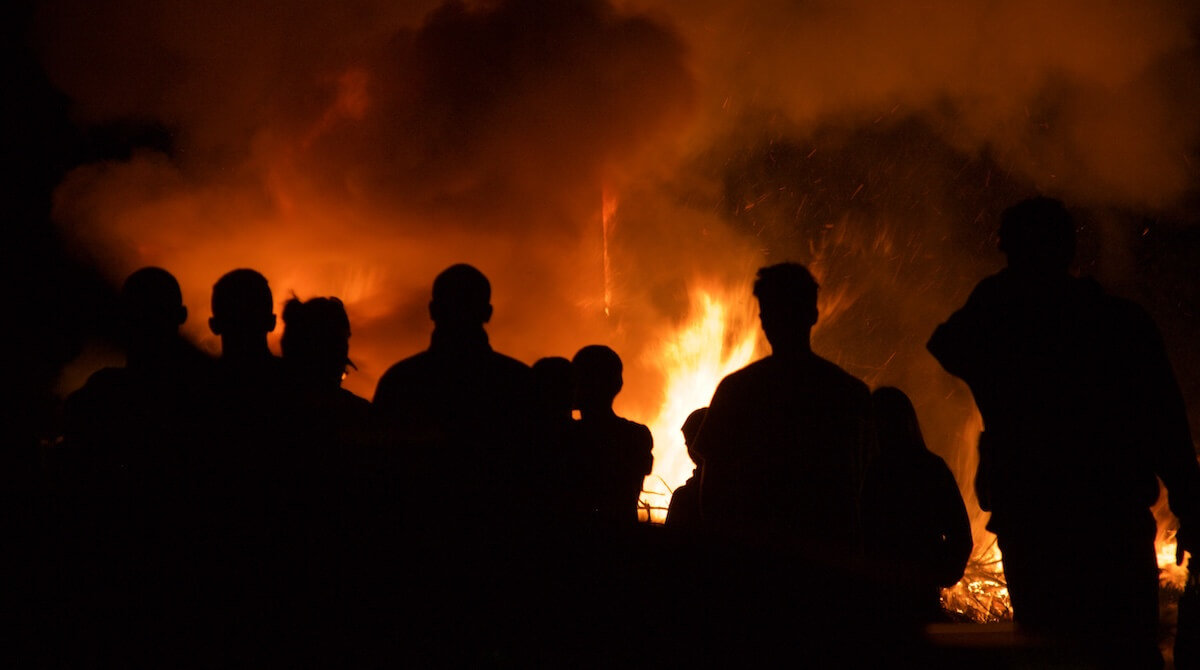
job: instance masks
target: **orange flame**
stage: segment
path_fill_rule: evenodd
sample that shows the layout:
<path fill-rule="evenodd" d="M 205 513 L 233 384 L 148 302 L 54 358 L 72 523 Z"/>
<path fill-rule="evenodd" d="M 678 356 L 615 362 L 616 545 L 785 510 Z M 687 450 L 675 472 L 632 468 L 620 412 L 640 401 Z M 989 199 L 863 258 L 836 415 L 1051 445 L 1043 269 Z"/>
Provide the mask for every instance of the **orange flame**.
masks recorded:
<path fill-rule="evenodd" d="M 759 340 L 756 310 L 751 302 L 749 289 L 743 286 L 732 290 L 714 286 L 693 287 L 689 292 L 690 312 L 679 328 L 670 329 L 662 335 L 659 346 L 648 351 L 648 361 L 661 367 L 664 374 L 664 402 L 649 426 L 654 436 L 654 469 L 644 482 L 639 518 L 657 523 L 663 522 L 672 492 L 690 477 L 695 466 L 688 456 L 680 428 L 690 412 L 708 404 L 717 385 L 726 375 L 752 362 Z"/>

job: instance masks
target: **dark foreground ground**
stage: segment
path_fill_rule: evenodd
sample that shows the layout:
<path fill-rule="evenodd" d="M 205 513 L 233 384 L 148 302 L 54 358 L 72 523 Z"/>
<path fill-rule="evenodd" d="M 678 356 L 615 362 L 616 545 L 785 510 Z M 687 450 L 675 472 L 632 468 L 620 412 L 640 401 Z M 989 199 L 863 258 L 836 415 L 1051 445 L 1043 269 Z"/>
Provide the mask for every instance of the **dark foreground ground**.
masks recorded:
<path fill-rule="evenodd" d="M 905 623 L 889 602 L 889 586 L 902 576 L 878 574 L 834 556 L 828 560 L 798 551 L 752 551 L 743 544 L 675 533 L 661 527 L 599 528 L 561 532 L 529 527 L 476 529 L 468 536 L 378 530 L 395 526 L 375 520 L 356 525 L 328 524 L 324 531 L 250 524 L 203 528 L 183 522 L 136 528 L 84 517 L 71 520 L 42 510 L 27 515 L 11 554 L 21 559 L 7 598 L 15 623 L 9 629 L 14 667 L 613 667 L 795 665 L 814 667 L 1074 668 L 1099 666 L 1090 649 L 1051 645 L 1017 634 L 1010 625 L 948 624 L 931 627 Z"/>

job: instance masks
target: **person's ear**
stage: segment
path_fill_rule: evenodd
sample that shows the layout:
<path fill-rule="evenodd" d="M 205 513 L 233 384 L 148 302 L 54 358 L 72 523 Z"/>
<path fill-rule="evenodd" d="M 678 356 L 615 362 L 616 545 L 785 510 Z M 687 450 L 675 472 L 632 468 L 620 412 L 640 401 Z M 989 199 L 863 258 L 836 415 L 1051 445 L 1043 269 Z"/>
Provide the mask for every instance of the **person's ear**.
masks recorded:
<path fill-rule="evenodd" d="M 187 321 L 188 312 L 186 306 L 181 305 L 176 312 L 174 325 L 179 326 L 183 325 Z"/>
<path fill-rule="evenodd" d="M 221 323 L 217 317 L 211 317 L 208 321 L 209 327 L 211 332 L 215 335 L 220 336 L 221 334 Z"/>

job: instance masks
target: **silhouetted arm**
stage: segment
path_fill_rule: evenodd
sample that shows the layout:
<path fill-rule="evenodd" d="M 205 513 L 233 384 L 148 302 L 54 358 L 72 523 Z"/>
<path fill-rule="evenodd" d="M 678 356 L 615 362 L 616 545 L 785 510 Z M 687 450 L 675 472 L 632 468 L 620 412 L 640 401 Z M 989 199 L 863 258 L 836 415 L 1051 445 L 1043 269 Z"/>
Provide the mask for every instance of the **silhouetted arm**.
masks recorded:
<path fill-rule="evenodd" d="M 642 458 L 642 472 L 643 476 L 648 476 L 651 472 L 653 468 L 653 438 L 649 429 L 645 426 L 639 424 L 638 439 L 638 452 Z"/>
<path fill-rule="evenodd" d="M 927 344 L 927 349 L 949 373 L 970 383 L 986 366 L 991 337 L 994 330 L 992 310 L 989 305 L 996 281 L 993 276 L 981 281 L 962 308 L 952 314 L 947 321 L 936 328 Z"/>
<path fill-rule="evenodd" d="M 1155 471 L 1167 487 L 1169 507 L 1182 522 L 1192 524 L 1200 523 L 1200 471 L 1188 421 L 1186 406 L 1167 355 L 1161 336 L 1149 316 L 1139 310 L 1140 346 L 1141 397 L 1143 401 L 1142 411 L 1150 437 L 1155 460 Z"/>
<path fill-rule="evenodd" d="M 951 586 L 961 579 L 973 549 L 973 539 L 968 514 L 955 478 L 943 461 L 938 458 L 937 479 L 934 493 L 937 497 L 940 523 L 945 540 L 943 547 L 942 563 L 939 567 L 938 579 L 941 586 L 946 587 Z"/>

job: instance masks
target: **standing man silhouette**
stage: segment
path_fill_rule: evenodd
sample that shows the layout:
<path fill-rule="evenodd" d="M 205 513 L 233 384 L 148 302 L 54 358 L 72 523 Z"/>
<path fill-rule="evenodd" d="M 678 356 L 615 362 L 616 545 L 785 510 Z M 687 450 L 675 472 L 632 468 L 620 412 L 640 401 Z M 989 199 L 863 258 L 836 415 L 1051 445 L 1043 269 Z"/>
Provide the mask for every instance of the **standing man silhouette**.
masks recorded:
<path fill-rule="evenodd" d="M 415 488 L 409 492 L 418 496 L 434 516 L 446 516 L 471 526 L 487 525 L 486 518 L 510 523 L 525 499 L 531 497 L 531 474 L 537 471 L 536 452 L 530 443 L 532 433 L 531 370 L 526 364 L 492 350 L 484 327 L 492 317 L 490 282 L 480 271 L 470 265 L 458 264 L 445 269 L 434 281 L 429 313 L 434 325 L 429 349 L 394 364 L 379 381 L 373 401 L 374 411 L 396 442 Z"/>
<path fill-rule="evenodd" d="M 1035 197 L 1003 212 L 998 247 L 1007 256 L 1007 268 L 979 282 L 964 306 L 935 331 L 927 347 L 947 371 L 968 383 L 984 420 L 976 485 L 982 507 L 993 512 L 988 526 L 998 537 L 1017 623 L 1075 644 L 1115 667 L 1162 667 L 1156 641 L 1158 617 L 1155 522 L 1148 509 L 1158 498 L 1157 474 L 1169 489 L 1171 510 L 1180 518 L 1179 549 L 1197 550 L 1192 537 L 1200 505 L 1200 477 L 1181 396 L 1157 329 L 1140 306 L 1108 295 L 1094 280 L 1074 278 L 1069 272 L 1076 248 L 1073 219 L 1059 200 Z"/>
<path fill-rule="evenodd" d="M 726 377 L 717 387 L 694 448 L 704 462 L 701 496 L 702 515 L 719 528 L 748 532 L 803 545 L 813 559 L 833 560 L 862 551 L 858 505 L 869 441 L 870 394 L 865 384 L 811 351 L 810 333 L 817 320 L 817 282 L 802 264 L 783 263 L 759 269 L 754 287 L 762 328 L 771 346 L 772 354 Z"/>
<path fill-rule="evenodd" d="M 594 519 L 603 523 L 630 523 L 638 521 L 638 502 L 645 477 L 651 473 L 653 462 L 653 438 L 647 427 L 616 415 L 613 409 L 614 399 L 623 387 L 623 365 L 617 353 L 605 345 L 588 345 L 579 350 L 572 360 L 575 382 L 576 406 L 580 412 L 577 434 L 578 447 L 582 463 L 580 474 L 584 479 L 583 488 L 586 492 L 588 512 Z"/>

